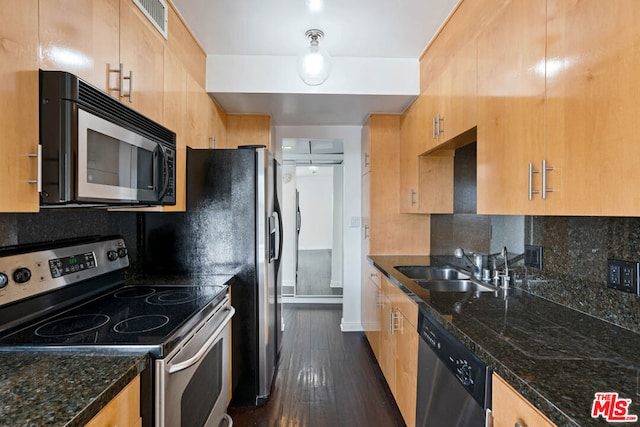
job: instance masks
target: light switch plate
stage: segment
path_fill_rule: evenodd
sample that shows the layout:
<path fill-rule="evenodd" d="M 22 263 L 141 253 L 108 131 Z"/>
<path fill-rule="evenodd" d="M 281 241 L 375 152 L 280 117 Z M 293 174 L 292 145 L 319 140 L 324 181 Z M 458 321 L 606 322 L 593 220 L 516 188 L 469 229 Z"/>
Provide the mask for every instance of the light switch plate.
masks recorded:
<path fill-rule="evenodd" d="M 525 245 L 525 266 L 535 268 L 542 270 L 543 268 L 543 246 Z"/>

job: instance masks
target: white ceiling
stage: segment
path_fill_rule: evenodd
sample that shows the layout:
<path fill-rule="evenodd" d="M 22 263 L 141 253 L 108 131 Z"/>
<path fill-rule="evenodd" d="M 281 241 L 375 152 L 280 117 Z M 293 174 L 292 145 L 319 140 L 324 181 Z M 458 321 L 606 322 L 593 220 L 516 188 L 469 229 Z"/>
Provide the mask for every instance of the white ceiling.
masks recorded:
<path fill-rule="evenodd" d="M 210 57 L 221 55 L 243 55 L 249 57 L 294 57 L 309 44 L 303 33 L 310 28 L 320 28 L 326 34 L 320 43 L 334 58 L 406 58 L 417 59 L 457 4 L 459 0 L 325 0 L 322 11 L 314 12 L 307 7 L 310 0 L 172 0 L 174 4 Z M 275 125 L 361 125 L 368 112 L 401 112 L 415 95 L 400 94 L 302 93 L 283 93 L 280 89 L 271 91 L 267 88 L 253 93 L 215 91 L 211 94 L 227 113 L 271 113 Z"/>

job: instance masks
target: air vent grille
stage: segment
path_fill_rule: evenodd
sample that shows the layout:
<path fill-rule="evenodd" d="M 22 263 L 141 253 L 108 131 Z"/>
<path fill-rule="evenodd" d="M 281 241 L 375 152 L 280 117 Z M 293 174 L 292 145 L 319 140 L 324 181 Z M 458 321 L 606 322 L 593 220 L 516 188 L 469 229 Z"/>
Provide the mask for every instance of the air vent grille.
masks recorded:
<path fill-rule="evenodd" d="M 82 104 L 90 108 L 91 111 L 113 121 L 136 129 L 140 132 L 153 139 L 162 141 L 174 147 L 176 139 L 175 133 L 131 109 L 81 80 L 78 80 L 78 101 Z"/>
<path fill-rule="evenodd" d="M 168 10 L 166 0 L 132 0 L 162 35 L 166 40 L 168 37 Z"/>

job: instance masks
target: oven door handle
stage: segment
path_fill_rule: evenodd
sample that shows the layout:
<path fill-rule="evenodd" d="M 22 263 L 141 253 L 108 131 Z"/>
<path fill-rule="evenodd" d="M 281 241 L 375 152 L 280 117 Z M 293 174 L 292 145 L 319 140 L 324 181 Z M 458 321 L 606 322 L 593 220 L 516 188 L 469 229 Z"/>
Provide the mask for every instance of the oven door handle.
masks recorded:
<path fill-rule="evenodd" d="M 182 362 L 176 364 L 169 367 L 168 372 L 171 374 L 187 369 L 200 361 L 214 344 L 220 334 L 228 325 L 235 313 L 235 307 L 229 306 L 227 310 L 228 312 L 222 323 L 216 328 L 212 335 L 197 353 L 192 357 Z"/>

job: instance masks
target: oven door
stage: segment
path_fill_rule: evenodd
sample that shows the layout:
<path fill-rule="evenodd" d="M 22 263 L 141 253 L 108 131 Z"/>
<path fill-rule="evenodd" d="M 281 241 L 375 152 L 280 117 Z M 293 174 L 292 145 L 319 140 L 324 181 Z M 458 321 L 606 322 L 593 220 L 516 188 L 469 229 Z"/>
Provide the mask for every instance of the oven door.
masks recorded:
<path fill-rule="evenodd" d="M 228 401 L 229 379 L 230 321 L 235 312 L 226 299 L 217 311 L 206 320 L 204 324 L 193 329 L 198 332 L 184 339 L 185 343 L 164 359 L 155 360 L 155 393 L 156 399 L 155 416 L 155 427 L 201 426 L 210 427 L 218 427 L 225 416 Z"/>
<path fill-rule="evenodd" d="M 173 154 L 161 144 L 117 124 L 103 119 L 79 108 L 78 113 L 78 144 L 77 197 L 78 201 L 100 201 L 158 203 L 166 193 L 169 182 L 169 162 Z"/>

